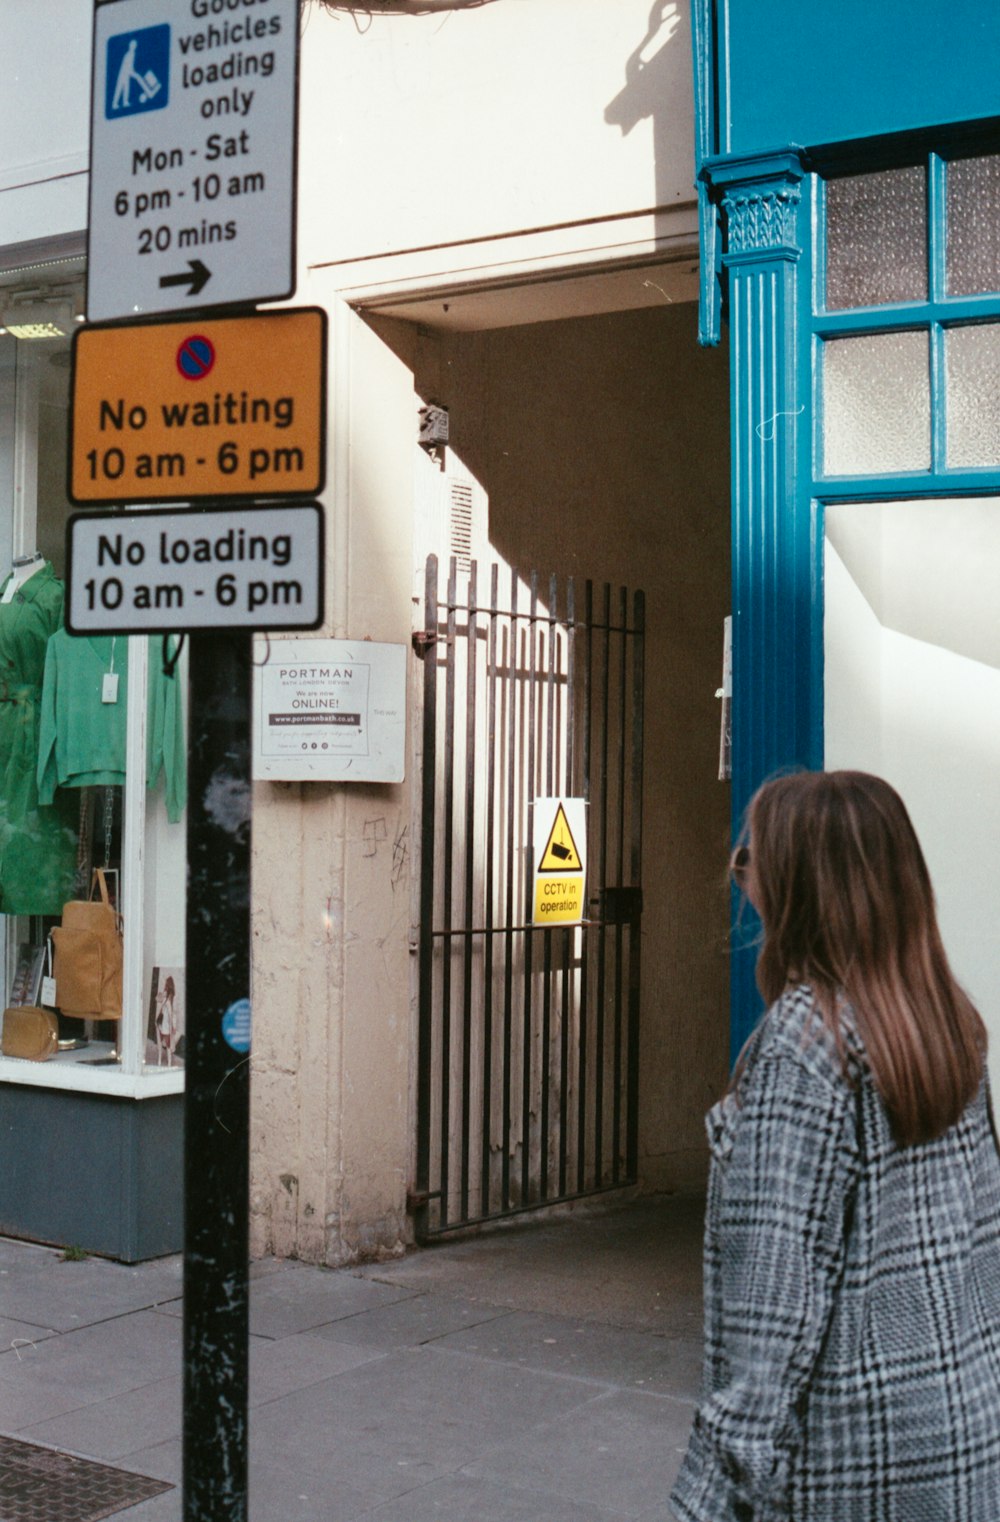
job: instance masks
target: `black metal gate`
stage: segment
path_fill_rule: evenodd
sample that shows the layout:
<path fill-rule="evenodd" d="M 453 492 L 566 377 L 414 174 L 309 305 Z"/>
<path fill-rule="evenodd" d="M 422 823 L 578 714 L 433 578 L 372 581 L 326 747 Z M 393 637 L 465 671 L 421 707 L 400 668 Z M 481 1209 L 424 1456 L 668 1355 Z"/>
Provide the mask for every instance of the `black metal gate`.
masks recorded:
<path fill-rule="evenodd" d="M 440 598 L 437 556 L 427 559 L 425 629 L 414 638 L 424 664 L 419 960 L 419 1043 L 416 1180 L 411 1196 L 418 1239 L 634 1182 L 636 1177 L 641 895 L 644 594 L 552 577 L 541 591 L 537 572 L 524 579 L 505 567 L 459 569 L 452 557 L 445 596 Z M 587 801 L 587 919 L 561 928 L 532 924 L 532 817 L 535 798 L 582 797 Z"/>

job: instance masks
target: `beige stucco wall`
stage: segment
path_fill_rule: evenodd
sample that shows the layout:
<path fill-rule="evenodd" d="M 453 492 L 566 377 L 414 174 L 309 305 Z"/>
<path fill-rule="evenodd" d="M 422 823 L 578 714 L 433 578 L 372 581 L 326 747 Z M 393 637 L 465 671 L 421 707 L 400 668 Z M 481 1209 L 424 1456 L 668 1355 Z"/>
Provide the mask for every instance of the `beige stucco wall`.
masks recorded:
<path fill-rule="evenodd" d="M 717 878 L 725 851 L 727 790 L 716 781 L 721 620 L 726 609 L 728 518 L 724 356 L 696 349 L 693 305 L 674 306 L 650 259 L 691 259 L 694 231 L 688 6 L 649 7 L 648 0 L 497 0 L 441 14 L 363 14 L 307 6 L 303 27 L 298 301 L 317 301 L 331 312 L 330 456 L 327 493 L 331 635 L 410 642 L 416 409 L 423 394 L 451 403 L 456 450 L 488 491 L 496 551 L 517 563 L 636 584 L 639 564 L 650 604 L 646 915 L 641 1170 L 647 1187 L 689 1187 L 704 1175 L 701 1113 L 723 1079 L 726 1043 L 725 906 Z M 413 1166 L 415 1021 L 409 932 L 416 915 L 411 878 L 414 765 L 402 787 L 257 786 L 255 804 L 252 1248 L 332 1262 L 396 1248 L 410 1232 L 405 1203 Z M 485 290 L 508 292 L 505 308 L 474 309 L 467 321 L 509 324 L 483 333 L 433 335 L 421 321 L 362 316 L 439 295 L 460 301 Z M 572 309 L 642 304 L 644 311 L 549 324 L 570 275 L 627 271 L 635 263 L 634 287 L 577 290 Z M 443 302 L 427 320 L 448 321 Z"/>
<path fill-rule="evenodd" d="M 31 4 L 0 5 L 0 51 L 4 60 L 4 81 L 0 96 L 0 247 L 81 231 L 86 223 L 91 41 L 94 8 L 84 0 L 32 0 Z"/>
<path fill-rule="evenodd" d="M 643 0 L 505 0 L 435 12 L 423 7 L 326 12 L 313 0 L 304 12 L 300 128 L 303 147 L 300 233 L 304 260 L 342 264 L 395 251 L 429 249 L 524 231 L 619 218 L 692 199 L 693 165 L 691 40 L 687 0 L 653 5 Z"/>
<path fill-rule="evenodd" d="M 395 1247 L 409 1233 L 405 1207 L 411 1152 L 410 870 L 410 774 L 405 785 L 257 784 L 254 805 L 254 904 L 251 1246 L 255 1254 L 271 1252 L 333 1263 Z M 319 634 L 409 644 L 412 543 L 413 392 L 411 371 L 330 293 L 320 278 L 307 293 L 332 308 L 334 378 L 329 399 L 331 485 L 327 493 L 329 622 Z"/>

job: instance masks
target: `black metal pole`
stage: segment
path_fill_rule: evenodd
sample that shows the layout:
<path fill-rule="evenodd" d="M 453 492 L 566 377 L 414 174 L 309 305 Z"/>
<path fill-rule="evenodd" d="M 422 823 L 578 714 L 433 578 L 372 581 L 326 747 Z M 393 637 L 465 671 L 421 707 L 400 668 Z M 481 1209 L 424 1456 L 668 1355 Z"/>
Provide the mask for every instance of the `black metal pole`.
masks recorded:
<path fill-rule="evenodd" d="M 187 951 L 188 1022 L 186 1031 L 183 1490 L 183 1522 L 247 1522 L 247 1497 L 250 892 L 251 795 L 249 754 L 252 668 L 249 633 L 191 635 L 190 666 Z"/>

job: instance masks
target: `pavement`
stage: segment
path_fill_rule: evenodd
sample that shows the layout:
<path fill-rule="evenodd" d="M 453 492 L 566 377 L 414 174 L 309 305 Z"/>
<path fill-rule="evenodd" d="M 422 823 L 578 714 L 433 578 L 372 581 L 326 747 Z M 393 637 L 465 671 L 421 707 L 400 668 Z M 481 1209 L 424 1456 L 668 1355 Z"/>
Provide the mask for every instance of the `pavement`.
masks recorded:
<path fill-rule="evenodd" d="M 701 1343 L 700 1262 L 702 1201 L 658 1195 L 609 1205 L 592 1204 L 409 1252 L 388 1262 L 334 1270 L 270 1258 L 252 1265 L 250 1300 L 250 1522 L 666 1522 L 667 1496 L 685 1447 L 699 1384 Z M 0 1238 L 0 1434 L 168 1482 L 175 1487 L 124 1509 L 74 1514 L 84 1518 L 119 1514 L 126 1522 L 181 1522 L 182 1258 L 170 1257 L 131 1267 L 95 1258 L 69 1262 L 55 1249 Z M 6 1510 L 0 1454 L 0 1519 L 57 1515 L 59 1510 Z"/>

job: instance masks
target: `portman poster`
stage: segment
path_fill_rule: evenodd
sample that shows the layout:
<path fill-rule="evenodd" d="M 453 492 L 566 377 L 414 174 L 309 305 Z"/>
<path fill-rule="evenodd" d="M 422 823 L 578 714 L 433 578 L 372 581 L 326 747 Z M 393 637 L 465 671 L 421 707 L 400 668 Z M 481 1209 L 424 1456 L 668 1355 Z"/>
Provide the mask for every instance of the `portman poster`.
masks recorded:
<path fill-rule="evenodd" d="M 406 646 L 370 642 L 315 639 L 267 641 L 265 661 L 255 656 L 254 733 L 254 777 L 258 780 L 345 780 L 399 782 L 404 778 Z"/>

